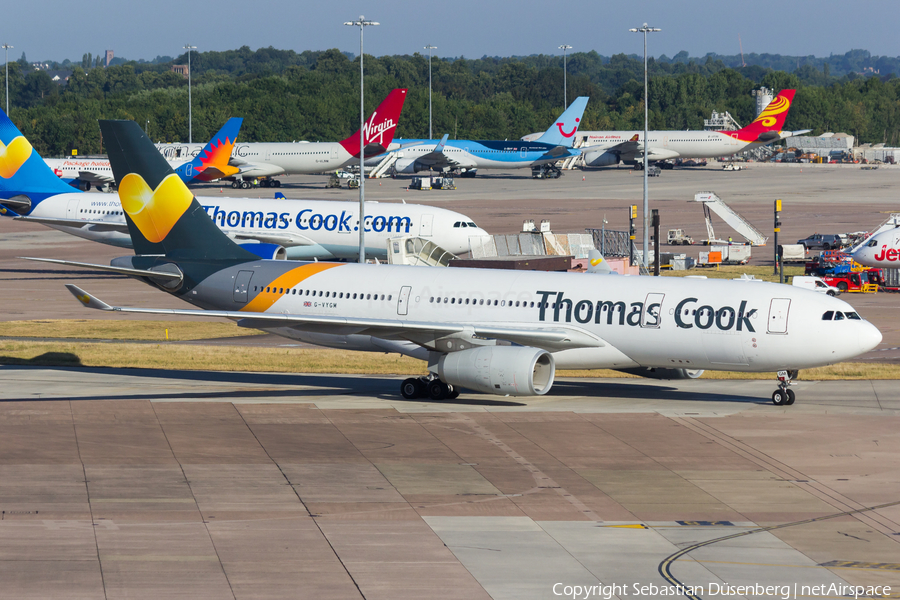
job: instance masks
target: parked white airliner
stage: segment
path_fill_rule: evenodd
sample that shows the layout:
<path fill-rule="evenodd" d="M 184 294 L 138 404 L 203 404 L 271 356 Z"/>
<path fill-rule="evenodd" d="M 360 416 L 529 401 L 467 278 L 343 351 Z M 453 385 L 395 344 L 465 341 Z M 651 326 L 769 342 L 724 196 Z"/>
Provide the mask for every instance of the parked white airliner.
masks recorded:
<path fill-rule="evenodd" d="M 87 307 L 110 311 L 220 317 L 236 320 L 238 324 L 325 346 L 367 351 L 396 352 L 426 360 L 430 376 L 405 380 L 400 389 L 405 397 L 451 398 L 461 387 L 486 393 L 524 396 L 546 394 L 552 387 L 556 368 L 615 368 L 653 376 L 695 376 L 698 370 L 779 371 L 779 389 L 771 396 L 776 404 L 793 404 L 794 392 L 787 387 L 795 370 L 839 362 L 868 351 L 881 341 L 881 333 L 844 301 L 791 286 L 763 282 L 459 269 L 261 260 L 242 249 L 219 230 L 158 153 L 136 123 L 129 121 L 100 121 L 137 253 L 97 268 L 138 277 L 198 307 L 184 310 L 113 307 L 73 285 L 66 286 Z M 824 318 L 840 313 L 844 319 Z"/>

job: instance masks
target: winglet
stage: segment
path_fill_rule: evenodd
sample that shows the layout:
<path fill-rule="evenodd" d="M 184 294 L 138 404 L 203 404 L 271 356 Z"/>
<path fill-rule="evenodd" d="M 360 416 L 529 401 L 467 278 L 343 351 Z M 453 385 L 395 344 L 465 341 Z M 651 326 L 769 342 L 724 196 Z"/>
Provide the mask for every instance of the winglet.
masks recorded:
<path fill-rule="evenodd" d="M 598 249 L 591 249 L 588 254 L 589 264 L 587 271 L 588 273 L 599 274 L 607 274 L 614 273 Z"/>
<path fill-rule="evenodd" d="M 114 310 L 112 307 L 94 296 L 76 286 L 71 284 L 65 284 L 65 286 L 85 307 L 99 310 L 110 311 Z"/>
<path fill-rule="evenodd" d="M 433 151 L 435 153 L 443 153 L 444 148 L 450 134 L 444 134 L 444 135 L 439 142 L 435 147 Z"/>

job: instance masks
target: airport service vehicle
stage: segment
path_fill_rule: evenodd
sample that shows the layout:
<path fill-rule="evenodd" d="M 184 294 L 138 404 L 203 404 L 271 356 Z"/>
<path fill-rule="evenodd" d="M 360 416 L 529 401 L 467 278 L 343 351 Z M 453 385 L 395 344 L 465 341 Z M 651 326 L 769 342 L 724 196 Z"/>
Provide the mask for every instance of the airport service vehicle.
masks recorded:
<path fill-rule="evenodd" d="M 234 198 L 218 195 L 197 198 L 203 209 L 225 234 L 255 252 L 266 256 L 311 259 L 358 259 L 359 204 L 354 201 L 323 201 Z M 0 172 L 8 176 L 0 177 L 0 214 L 42 224 L 79 237 L 121 247 L 131 247 L 121 194 L 98 195 L 76 191 L 55 176 L 13 124 L 4 115 L 0 122 L 0 142 L 13 151 L 0 158 Z M 382 259 L 387 258 L 387 239 L 401 235 L 417 235 L 455 254 L 467 252 L 469 235 L 488 235 L 478 227 L 463 230 L 453 225 L 460 221 L 472 221 L 467 216 L 448 210 L 411 204 L 367 202 L 365 212 L 366 256 Z M 154 198 L 147 189 L 148 198 Z"/>
<path fill-rule="evenodd" d="M 250 188 L 250 180 L 261 179 L 260 184 L 264 187 L 280 187 L 280 181 L 271 178 L 282 175 L 318 173 L 336 170 L 358 159 L 360 150 L 360 130 L 340 142 L 246 143 L 236 144 L 231 154 L 230 165 L 238 170 L 232 176 L 232 188 Z M 366 121 L 363 127 L 365 149 L 363 154 L 367 157 L 385 152 L 392 140 L 407 93 L 407 89 L 394 89 Z M 195 156 L 201 151 L 201 145 L 177 144 L 158 144 L 157 148 L 169 160 L 184 159 Z"/>
<path fill-rule="evenodd" d="M 824 274 L 820 277 L 828 284 L 835 287 L 842 292 L 859 292 L 874 293 L 882 282 L 881 274 L 879 269 L 870 269 L 862 272 L 837 272 L 828 274 Z"/>
<path fill-rule="evenodd" d="M 644 144 L 644 131 L 598 131 L 582 132 L 578 137 L 584 142 L 580 148 L 586 166 L 594 167 L 613 166 L 619 163 L 632 164 L 643 161 L 643 155 L 646 146 L 648 162 L 683 158 L 699 159 L 724 157 L 759 146 L 767 145 L 792 135 L 799 135 L 808 131 L 781 131 L 795 93 L 789 89 L 781 92 L 752 123 L 736 131 L 649 131 Z"/>
<path fill-rule="evenodd" d="M 827 283 L 822 278 L 811 276 L 794 276 L 792 280 L 792 285 L 803 288 L 826 294 L 830 296 L 835 296 L 841 293 L 839 289 Z"/>
<path fill-rule="evenodd" d="M 801 244 L 788 244 L 779 246 L 779 255 L 784 263 L 790 262 L 805 262 L 807 258 L 807 251 L 805 246 Z"/>
<path fill-rule="evenodd" d="M 667 241 L 669 245 L 691 245 L 694 243 L 693 238 L 687 235 L 683 229 L 670 229 L 667 233 Z"/>
<path fill-rule="evenodd" d="M 480 169 L 516 169 L 546 165 L 545 170 L 559 170 L 552 164 L 569 157 L 578 155 L 580 151 L 572 149 L 572 140 L 579 126 L 588 98 L 579 96 L 569 107 L 536 141 L 500 140 L 493 141 L 475 140 L 448 140 L 447 134 L 440 140 L 399 140 L 399 147 L 386 154 L 369 160 L 368 164 L 379 169 L 392 168 L 394 173 L 411 174 L 428 170 L 447 171 L 459 169 L 473 170 Z"/>
<path fill-rule="evenodd" d="M 198 154 L 190 159 L 168 160 L 169 164 L 185 183 L 208 182 L 232 175 L 239 170 L 229 165 L 229 161 L 243 118 L 231 118 L 225 124 L 202 149 Z M 60 159 L 44 159 L 48 166 L 64 181 L 73 187 L 82 191 L 89 191 L 93 186 L 104 191 L 115 191 L 115 180 L 107 158 L 85 158 L 71 157 Z"/>
<path fill-rule="evenodd" d="M 808 237 L 797 241 L 797 244 L 803 245 L 807 250 L 814 249 L 827 250 L 843 248 L 845 242 L 840 235 L 834 234 L 822 234 L 816 233 Z"/>
<path fill-rule="evenodd" d="M 723 168 L 724 171 L 740 171 L 746 168 L 742 165 L 737 163 L 729 162 L 724 165 Z"/>
<path fill-rule="evenodd" d="M 490 394 L 526 396 L 545 395 L 552 388 L 556 368 L 614 368 L 658 378 L 696 377 L 701 370 L 778 371 L 779 386 L 772 396 L 774 404 L 793 404 L 795 395 L 788 385 L 795 370 L 843 361 L 874 348 L 883 336 L 842 300 L 789 286 L 756 282 L 560 273 L 260 260 L 233 242 L 217 228 L 183 183 L 175 176 L 134 121 L 100 121 L 119 186 L 136 255 L 114 259 L 110 266 L 89 266 L 136 277 L 194 305 L 195 309 L 161 309 L 112 306 L 71 284 L 66 287 L 88 308 L 127 313 L 185 315 L 229 318 L 241 325 L 320 345 L 364 351 L 395 352 L 427 361 L 430 375 L 403 381 L 400 391 L 407 399 L 425 394 L 436 400 L 450 397 L 463 388 Z M 145 189 L 154 190 L 160 201 L 147 201 Z"/>

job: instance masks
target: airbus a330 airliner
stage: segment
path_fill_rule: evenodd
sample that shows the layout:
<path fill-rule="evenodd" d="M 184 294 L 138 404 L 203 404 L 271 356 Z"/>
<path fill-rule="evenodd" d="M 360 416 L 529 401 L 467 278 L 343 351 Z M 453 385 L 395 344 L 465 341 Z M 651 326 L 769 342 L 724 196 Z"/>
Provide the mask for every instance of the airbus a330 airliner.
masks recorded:
<path fill-rule="evenodd" d="M 256 143 L 241 143 L 236 145 L 232 153 L 230 164 L 238 170 L 233 176 L 233 187 L 250 188 L 250 179 L 263 178 L 262 185 L 266 187 L 273 183 L 277 188 L 281 182 L 270 178 L 281 175 L 320 173 L 339 169 L 358 159 L 360 151 L 360 132 L 359 129 L 341 142 Z M 369 157 L 383 153 L 390 146 L 407 93 L 407 89 L 393 89 L 363 125 L 364 145 L 364 156 Z M 200 151 L 201 145 L 192 146 L 185 144 L 158 144 L 157 148 L 167 159 L 174 160 L 195 156 Z"/>
<path fill-rule="evenodd" d="M 553 384 L 556 368 L 614 368 L 654 376 L 695 376 L 699 370 L 779 371 L 780 386 L 772 395 L 775 404 L 792 404 L 795 393 L 788 387 L 793 371 L 846 360 L 876 347 L 882 334 L 844 301 L 791 286 L 761 282 L 600 275 L 261 260 L 234 243 L 218 229 L 184 184 L 177 178 L 134 121 L 100 121 L 137 255 L 114 259 L 111 266 L 90 266 L 137 277 L 194 305 L 197 309 L 154 309 L 111 306 L 75 286 L 66 286 L 85 306 L 108 311 L 218 317 L 236 320 L 237 324 L 320 345 L 365 351 L 396 352 L 427 361 L 429 376 L 404 380 L 400 390 L 405 397 L 448 398 L 465 388 L 491 394 L 528 396 L 546 394 Z M 824 318 L 839 312 L 844 319 Z"/>
<path fill-rule="evenodd" d="M 269 258 L 320 259 L 353 259 L 358 257 L 359 206 L 357 202 L 232 198 L 214 196 L 198 198 L 205 211 L 226 234 L 259 256 Z M 94 194 L 75 191 L 52 172 L 11 121 L 0 110 L 0 161 L 5 167 L 0 170 L 0 214 L 45 225 L 82 238 L 122 247 L 132 247 L 119 194 Z M 450 210 L 419 205 L 369 202 L 365 210 L 366 253 L 369 257 L 383 259 L 387 257 L 387 239 L 408 235 L 423 237 L 455 255 L 469 251 L 468 237 L 488 235 L 468 217 Z M 201 156 L 213 151 L 207 146 Z"/>

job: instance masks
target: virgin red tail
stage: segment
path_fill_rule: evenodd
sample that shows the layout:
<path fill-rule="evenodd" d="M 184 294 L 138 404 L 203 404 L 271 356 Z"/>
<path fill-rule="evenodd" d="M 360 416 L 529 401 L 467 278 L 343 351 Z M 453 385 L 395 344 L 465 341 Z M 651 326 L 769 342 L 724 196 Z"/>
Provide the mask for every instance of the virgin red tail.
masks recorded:
<path fill-rule="evenodd" d="M 376 109 L 366 121 L 363 128 L 365 150 L 363 154 L 367 157 L 378 155 L 386 151 L 392 140 L 407 93 L 407 89 L 394 89 Z M 360 146 L 360 133 L 358 129 L 354 134 L 340 142 L 343 148 L 352 155 L 358 157 Z"/>
<path fill-rule="evenodd" d="M 741 141 L 750 142 L 763 141 L 767 132 L 781 131 L 783 127 L 796 90 L 788 89 L 782 91 L 760 114 L 754 121 L 736 132 L 721 132 L 728 135 L 735 136 Z"/>

